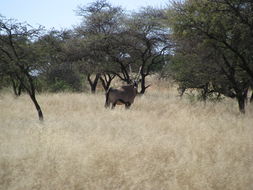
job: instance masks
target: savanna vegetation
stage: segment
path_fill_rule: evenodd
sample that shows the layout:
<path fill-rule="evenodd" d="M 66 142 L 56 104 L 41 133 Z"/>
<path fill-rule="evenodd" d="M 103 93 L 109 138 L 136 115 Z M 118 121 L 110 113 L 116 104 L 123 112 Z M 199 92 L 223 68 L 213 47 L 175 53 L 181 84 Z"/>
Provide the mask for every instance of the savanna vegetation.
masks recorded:
<path fill-rule="evenodd" d="M 0 15 L 0 189 L 139 189 L 248 190 L 253 189 L 253 118 L 253 2 L 249 0 L 198 0 L 170 1 L 166 8 L 145 7 L 135 12 L 127 12 L 105 0 L 98 0 L 90 4 L 77 7 L 75 13 L 82 18 L 82 23 L 72 28 L 61 30 L 52 29 L 47 31 L 42 25 L 37 28 Z M 139 80 L 138 95 L 129 111 L 118 105 L 114 110 L 104 109 L 105 93 L 110 87 L 131 84 L 134 80 Z"/>
<path fill-rule="evenodd" d="M 178 83 L 181 96 L 188 89 L 196 89 L 199 99 L 205 101 L 210 98 L 219 100 L 223 96 L 235 99 L 238 103 L 240 112 L 245 114 L 245 107 L 251 92 L 250 102 L 253 98 L 252 90 L 253 68 L 252 63 L 253 19 L 252 2 L 245 0 L 232 1 L 228 0 L 217 1 L 201 0 L 189 0 L 181 2 L 171 2 L 169 7 L 162 9 L 145 7 L 136 12 L 127 12 L 120 7 L 113 6 L 105 0 L 99 0 L 87 5 L 77 7 L 76 14 L 82 18 L 82 22 L 74 28 L 60 31 L 54 30 L 47 31 L 40 27 L 34 28 L 28 24 L 0 16 L 0 49 L 1 55 L 0 59 L 1 69 L 0 74 L 1 88 L 11 86 L 15 95 L 19 96 L 23 91 L 29 95 L 36 108 L 40 120 L 43 120 L 43 113 L 36 98 L 36 92 L 54 92 L 65 91 L 80 92 L 89 89 L 92 93 L 96 92 L 97 85 L 101 83 L 106 92 L 109 88 L 113 79 L 118 78 L 129 85 L 133 79 L 133 73 L 140 73 L 139 93 L 144 94 L 150 85 L 146 83 L 146 77 L 157 72 L 163 78 L 169 78 Z"/>
<path fill-rule="evenodd" d="M 150 87 L 147 94 L 137 97 L 131 109 L 127 110 L 123 107 L 117 107 L 113 110 L 104 109 L 104 93 L 93 94 L 89 93 L 44 93 L 36 96 L 47 116 L 42 125 L 37 119 L 28 96 L 22 94 L 18 99 L 8 93 L 1 94 L 0 101 L 1 110 L 0 119 L 1 123 L 0 144 L 0 189 L 37 189 L 44 190 L 67 189 L 71 190 L 84 189 L 142 189 L 149 190 L 153 189 L 196 190 L 251 190 L 253 186 L 253 152 L 252 107 L 247 107 L 245 116 L 237 112 L 237 103 L 231 99 L 225 99 L 221 103 L 192 101 L 190 104 L 188 99 L 177 97 L 177 89 L 173 86 L 169 88 L 167 82 L 151 80 L 155 84 Z"/>

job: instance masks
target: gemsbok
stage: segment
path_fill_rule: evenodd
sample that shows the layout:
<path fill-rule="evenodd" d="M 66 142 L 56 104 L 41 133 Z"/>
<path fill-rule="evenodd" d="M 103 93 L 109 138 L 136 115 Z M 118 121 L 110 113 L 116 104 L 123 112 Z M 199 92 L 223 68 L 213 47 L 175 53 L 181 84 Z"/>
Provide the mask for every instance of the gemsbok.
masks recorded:
<path fill-rule="evenodd" d="M 125 105 L 126 110 L 127 109 L 130 108 L 131 104 L 133 104 L 135 98 L 138 92 L 137 90 L 138 88 L 138 80 L 141 68 L 140 68 L 139 72 L 135 80 L 132 80 L 132 83 L 128 85 L 119 87 L 120 88 L 112 88 L 112 87 L 106 92 L 106 96 L 105 107 L 108 108 L 111 104 L 111 109 L 112 109 L 117 105 Z"/>

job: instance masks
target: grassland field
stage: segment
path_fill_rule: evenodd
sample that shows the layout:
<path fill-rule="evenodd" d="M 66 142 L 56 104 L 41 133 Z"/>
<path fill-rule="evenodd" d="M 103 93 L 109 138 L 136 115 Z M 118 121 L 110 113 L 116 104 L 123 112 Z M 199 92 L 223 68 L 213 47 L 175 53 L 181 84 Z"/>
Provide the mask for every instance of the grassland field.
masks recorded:
<path fill-rule="evenodd" d="M 245 116 L 239 113 L 236 101 L 229 99 L 224 99 L 220 103 L 210 102 L 191 102 L 184 96 L 181 100 L 177 95 L 175 88 L 164 81 L 151 86 L 144 96 L 137 97 L 130 110 L 125 110 L 123 106 L 110 110 L 104 108 L 105 97 L 103 93 L 92 94 L 86 93 L 43 93 L 36 96 L 44 112 L 45 122 L 38 122 L 37 113 L 27 94 L 17 98 L 8 92 L 0 92 L 0 190 L 7 190 L 131 190 L 253 190 L 253 105 L 247 105 Z"/>

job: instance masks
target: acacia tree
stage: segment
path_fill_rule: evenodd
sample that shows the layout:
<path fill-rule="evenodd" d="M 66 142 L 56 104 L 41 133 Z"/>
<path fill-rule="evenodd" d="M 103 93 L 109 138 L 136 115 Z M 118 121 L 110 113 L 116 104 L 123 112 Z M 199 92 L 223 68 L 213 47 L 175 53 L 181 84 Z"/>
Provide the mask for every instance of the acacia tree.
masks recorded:
<path fill-rule="evenodd" d="M 35 29 L 31 27 L 27 24 L 18 23 L 13 20 L 9 20 L 3 17 L 0 17 L 0 53 L 1 51 L 0 61 L 3 67 L 0 68 L 5 68 L 5 74 L 10 75 L 11 79 L 18 81 L 29 95 L 32 101 L 36 108 L 40 120 L 43 121 L 43 114 L 40 106 L 36 98 L 36 89 L 34 81 L 36 73 L 40 67 L 40 55 L 38 50 L 34 42 L 42 29 L 41 27 Z"/>
<path fill-rule="evenodd" d="M 141 87 L 140 94 L 144 94 L 146 90 L 150 85 L 146 85 L 146 77 L 149 76 L 154 69 L 164 64 L 165 60 L 164 58 L 166 54 L 168 54 L 171 47 L 171 42 L 169 39 L 169 32 L 168 27 L 164 24 L 163 19 L 165 18 L 165 14 L 164 10 L 156 9 L 149 7 L 147 7 L 136 13 L 133 13 L 127 21 L 126 26 L 126 45 L 128 53 L 129 54 L 131 63 L 135 63 L 134 66 L 138 68 L 141 68 L 140 72 L 141 80 Z"/>
<path fill-rule="evenodd" d="M 41 71 L 40 77 L 44 81 L 46 89 L 54 92 L 58 91 L 69 90 L 76 91 L 80 91 L 82 86 L 81 83 L 81 78 L 78 71 L 77 66 L 73 62 L 75 61 L 76 57 L 80 57 L 83 53 L 81 50 L 79 40 L 75 38 L 75 36 L 71 30 L 60 30 L 62 31 L 55 30 L 51 30 L 45 34 L 40 37 L 36 44 L 37 46 L 41 47 L 41 53 L 43 53 L 44 64 L 43 71 Z"/>
<path fill-rule="evenodd" d="M 87 56 L 83 59 L 86 60 L 86 64 L 90 64 L 92 69 L 97 69 L 94 72 L 95 77 L 94 81 L 88 79 L 90 84 L 96 84 L 99 77 L 105 90 L 110 86 L 111 80 L 116 76 L 128 84 L 132 82 L 132 74 L 138 72 L 140 67 L 141 83 L 141 89 L 140 93 L 144 93 L 149 86 L 145 84 L 145 79 L 154 69 L 159 64 L 163 64 L 164 62 L 163 56 L 168 48 L 168 30 L 161 20 L 164 18 L 164 12 L 161 10 L 157 10 L 150 8 L 144 9 L 138 13 L 134 13 L 130 15 L 125 15 L 123 11 L 120 7 L 114 7 L 105 0 L 99 0 L 86 7 L 79 7 L 78 12 L 83 18 L 83 23 L 76 30 L 82 38 L 86 40 L 87 50 Z M 130 72 L 130 66 L 132 69 L 132 73 Z"/>
<path fill-rule="evenodd" d="M 233 2 L 228 0 L 221 1 L 199 0 L 189 0 L 182 3 L 175 2 L 172 9 L 170 11 L 170 22 L 176 39 L 179 45 L 181 42 L 181 47 L 189 47 L 185 44 L 193 44 L 186 52 L 190 54 L 195 53 L 200 56 L 204 52 L 200 50 L 205 48 L 204 57 L 208 57 L 210 55 L 211 64 L 215 69 L 216 75 L 222 80 L 216 80 L 210 81 L 214 90 L 218 91 L 226 96 L 234 97 L 238 100 L 239 110 L 243 113 L 245 113 L 245 101 L 248 89 L 252 80 L 252 39 L 248 24 L 242 24 L 240 16 L 233 14 L 229 11 L 232 7 L 228 4 Z M 246 3 L 243 1 L 236 1 L 237 7 L 249 21 L 252 20 L 252 12 L 248 11 L 252 5 L 251 3 Z M 210 67 L 206 63 L 205 68 Z M 203 74 L 208 74 L 207 72 L 203 71 Z M 228 82 L 223 83 L 224 80 Z M 191 50 L 197 50 L 194 52 Z"/>
<path fill-rule="evenodd" d="M 87 78 L 89 83 L 91 87 L 91 91 L 94 93 L 99 80 L 101 81 L 104 88 L 106 90 L 108 89 L 111 82 L 115 76 L 112 62 L 114 62 L 111 55 L 112 50 L 115 51 L 113 43 L 114 36 L 118 34 L 122 25 L 123 14 L 123 10 L 119 7 L 113 7 L 111 4 L 104 0 L 98 0 L 89 5 L 90 6 L 78 7 L 77 14 L 82 17 L 83 21 L 80 26 L 75 29 L 76 32 L 81 40 L 84 42 L 85 46 L 84 50 L 85 54 L 79 59 L 79 63 L 83 63 L 83 68 L 87 74 Z M 95 75 L 95 77 L 92 81 L 92 75 Z"/>

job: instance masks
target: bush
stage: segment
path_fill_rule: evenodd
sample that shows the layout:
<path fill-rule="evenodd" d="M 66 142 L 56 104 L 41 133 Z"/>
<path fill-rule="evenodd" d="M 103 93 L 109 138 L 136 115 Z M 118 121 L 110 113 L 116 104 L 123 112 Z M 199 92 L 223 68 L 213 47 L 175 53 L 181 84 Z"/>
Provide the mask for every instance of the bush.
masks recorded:
<path fill-rule="evenodd" d="M 59 67 L 52 69 L 48 74 L 46 78 L 47 78 L 47 83 L 49 88 L 48 90 L 52 92 L 67 91 L 73 91 L 77 92 L 82 90 L 81 77 L 79 73 L 73 69 L 66 67 L 60 68 Z"/>
<path fill-rule="evenodd" d="M 49 86 L 49 91 L 51 92 L 55 92 L 70 91 L 75 91 L 71 86 L 64 81 L 62 80 L 57 80 Z"/>

